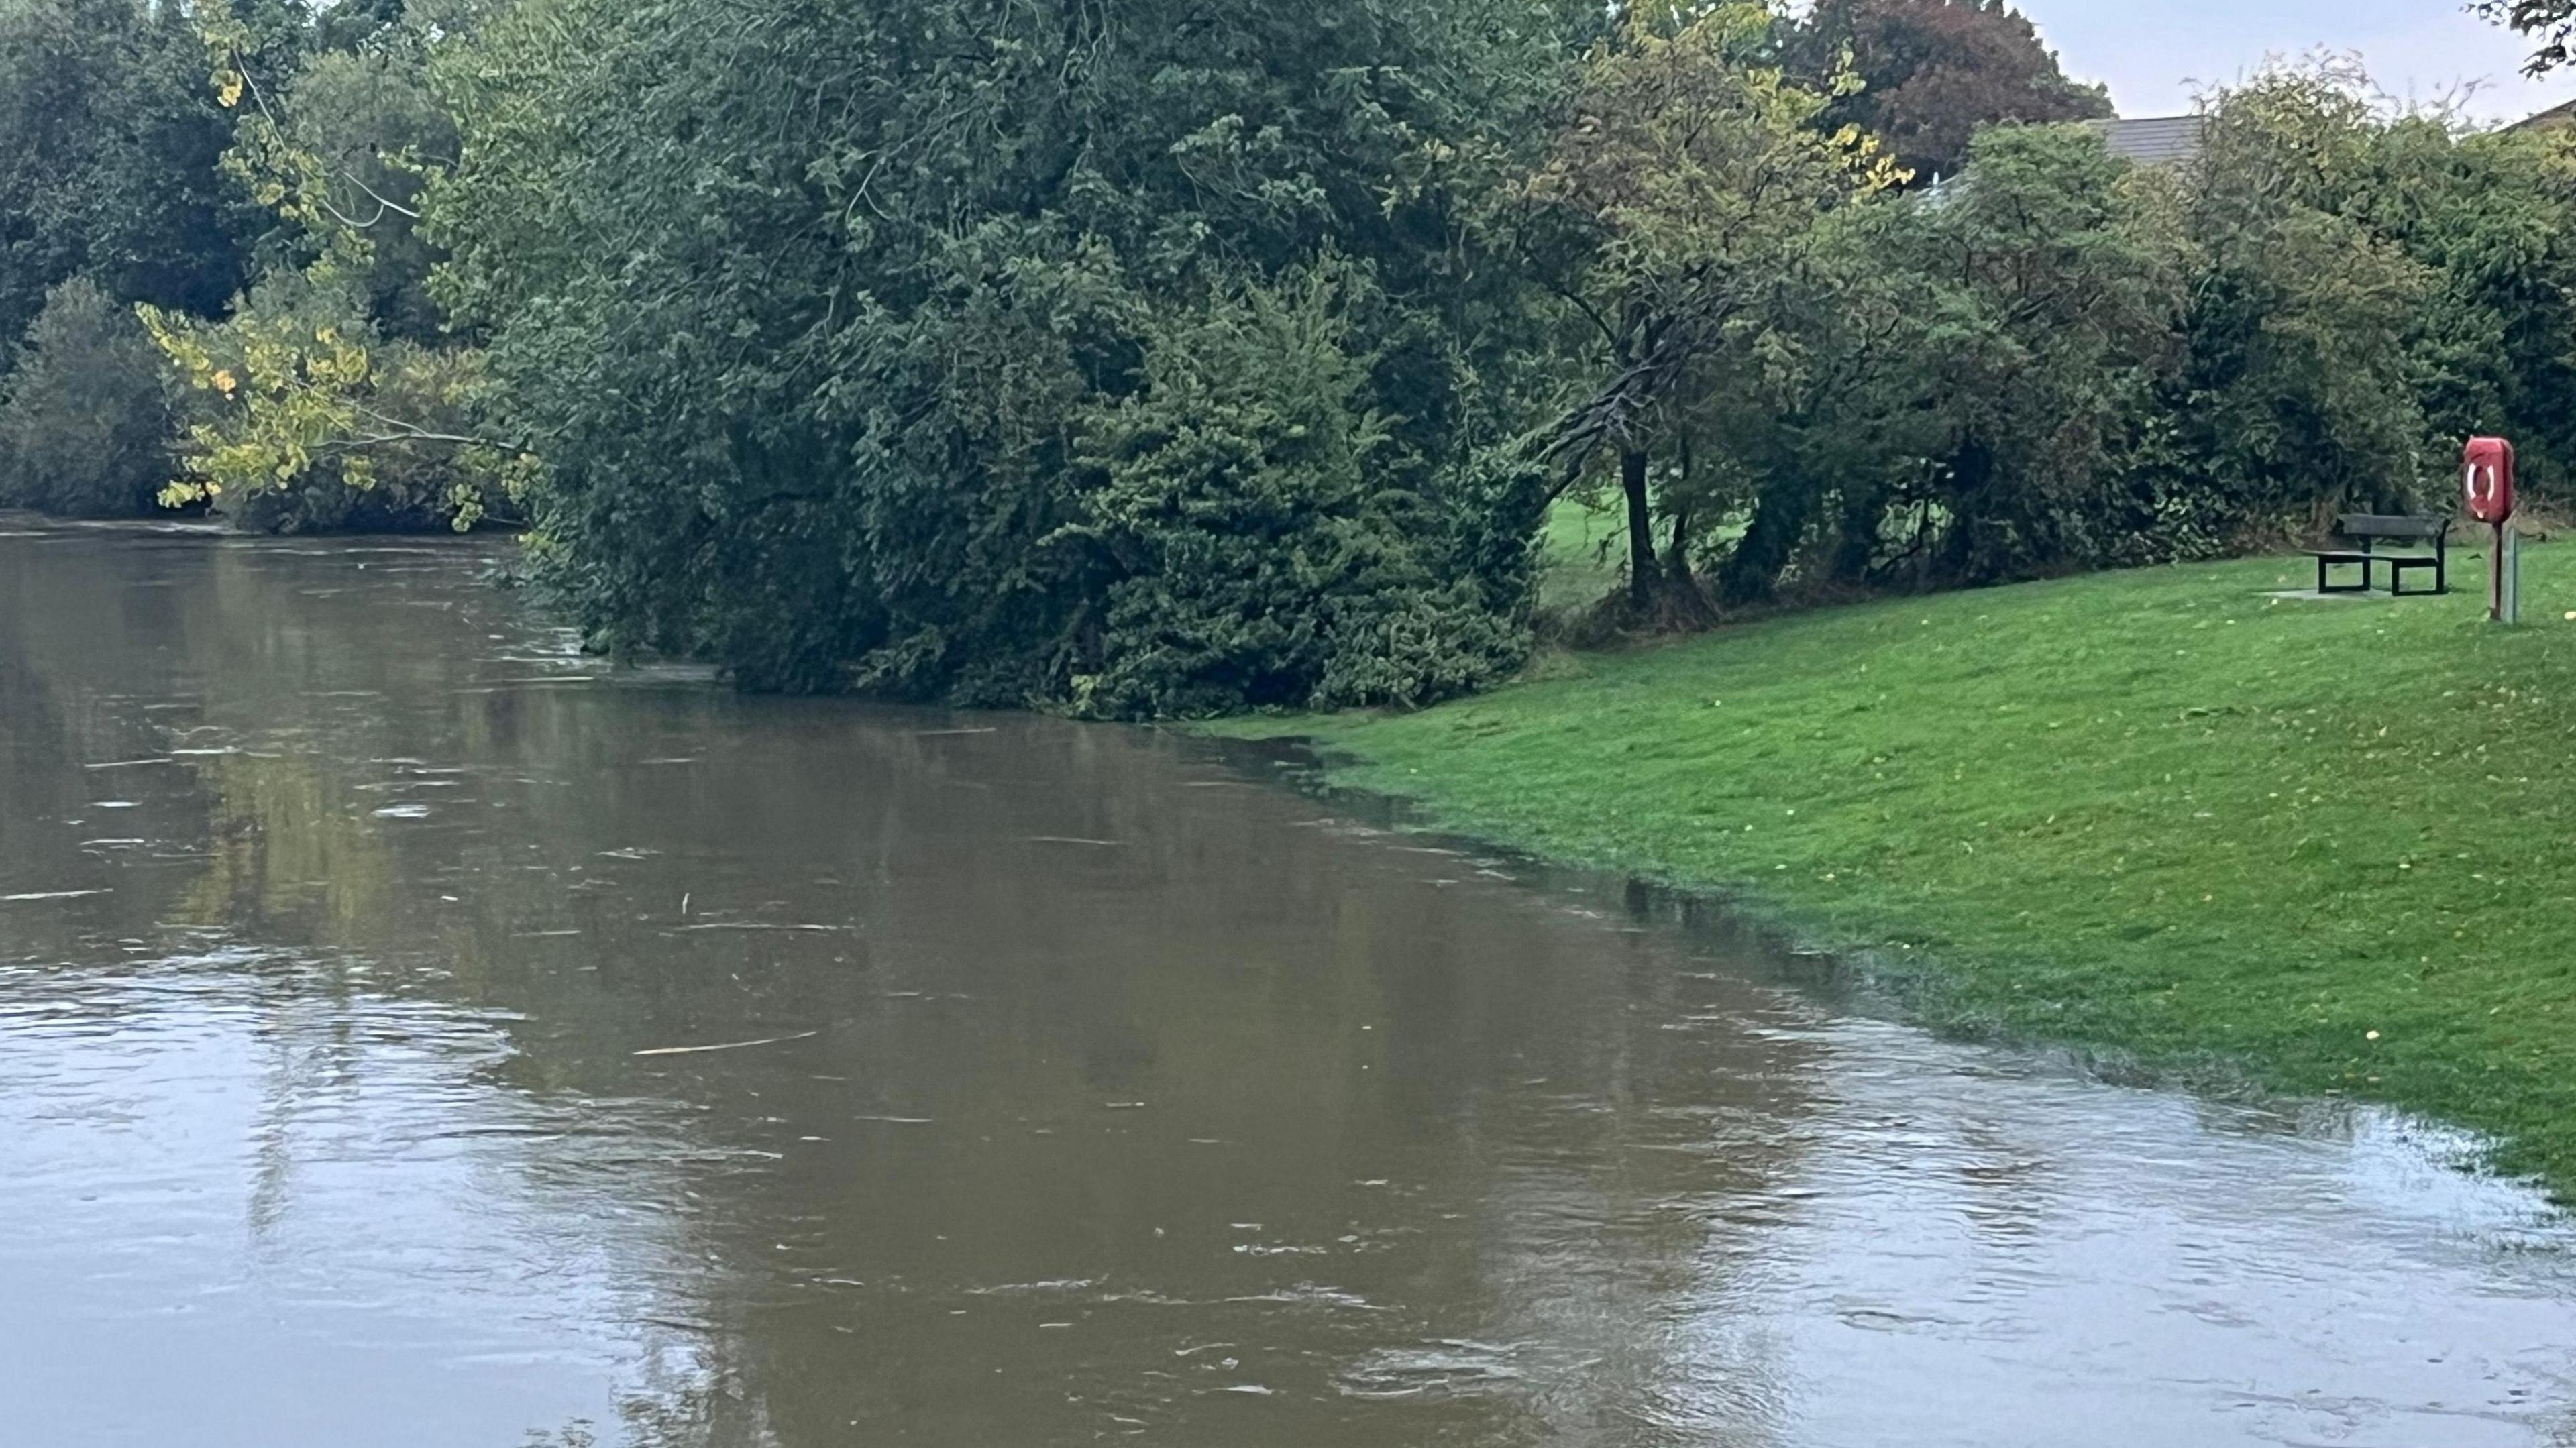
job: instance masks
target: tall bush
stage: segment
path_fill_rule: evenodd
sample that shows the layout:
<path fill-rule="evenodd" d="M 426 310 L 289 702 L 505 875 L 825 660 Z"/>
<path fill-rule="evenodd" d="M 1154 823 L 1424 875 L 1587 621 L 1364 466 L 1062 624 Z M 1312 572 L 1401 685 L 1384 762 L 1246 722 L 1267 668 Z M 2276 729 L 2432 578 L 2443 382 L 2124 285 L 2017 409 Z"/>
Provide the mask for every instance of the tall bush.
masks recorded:
<path fill-rule="evenodd" d="M 1352 312 L 1375 302 L 1363 272 L 1342 265 L 1228 291 L 1204 306 L 1179 309 L 1148 326 L 1141 389 L 1092 409 L 1083 426 L 1078 459 L 1101 475 L 1083 494 L 1081 519 L 1049 542 L 1094 552 L 1107 579 L 1096 614 L 1076 626 L 1098 631 L 1099 672 L 1073 681 L 1080 705 L 1110 715 L 1192 715 L 1268 705 L 1305 708 L 1426 703 L 1493 683 L 1518 662 L 1523 642 L 1514 611 L 1498 610 L 1441 544 L 1481 500 L 1382 484 L 1403 463 L 1391 419 L 1370 406 L 1372 355 L 1358 351 Z"/>
<path fill-rule="evenodd" d="M 86 277 L 75 277 L 50 289 L 0 388 L 0 505 L 87 517 L 124 517 L 147 513 L 174 471 L 173 418 L 159 355 L 137 318 Z"/>

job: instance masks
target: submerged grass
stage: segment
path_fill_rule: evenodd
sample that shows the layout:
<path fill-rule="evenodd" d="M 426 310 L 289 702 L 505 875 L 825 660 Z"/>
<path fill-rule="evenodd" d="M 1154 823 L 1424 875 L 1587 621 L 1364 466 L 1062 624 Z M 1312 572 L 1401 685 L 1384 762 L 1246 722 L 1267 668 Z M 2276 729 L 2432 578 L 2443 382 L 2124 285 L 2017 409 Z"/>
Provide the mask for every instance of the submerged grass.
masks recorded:
<path fill-rule="evenodd" d="M 2109 1049 L 2159 1068 L 2226 1065 L 2269 1087 L 2393 1103 L 2496 1135 L 2504 1170 L 2540 1172 L 2562 1199 L 2576 1192 L 2576 790 L 2576 627 L 2556 610 L 2576 603 L 2576 548 L 2526 552 L 2525 602 L 2559 601 L 2518 630 L 2484 623 L 2484 562 L 2456 554 L 2451 596 L 2332 601 L 2270 596 L 2311 581 L 2306 560 L 2270 558 L 2116 574 L 1811 612 L 1627 653 L 1584 656 L 1576 673 L 1421 713 L 1238 723 L 1236 732 L 1305 733 L 1340 760 L 1338 780 L 1419 800 L 1443 825 L 1552 856 L 1726 891 L 1825 945 L 1865 953 L 1934 1025 Z"/>

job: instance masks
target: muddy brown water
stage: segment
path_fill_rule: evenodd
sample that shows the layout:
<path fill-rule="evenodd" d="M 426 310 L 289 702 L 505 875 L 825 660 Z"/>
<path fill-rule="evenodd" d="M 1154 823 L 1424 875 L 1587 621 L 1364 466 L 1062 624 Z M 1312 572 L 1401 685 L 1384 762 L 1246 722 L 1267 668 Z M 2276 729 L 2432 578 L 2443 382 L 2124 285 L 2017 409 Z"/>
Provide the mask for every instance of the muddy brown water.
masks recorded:
<path fill-rule="evenodd" d="M 1843 1011 L 1723 923 L 1693 923 L 1612 883 L 1542 876 L 1279 787 L 1261 761 L 1138 730 L 732 696 L 684 673 L 610 674 L 485 573 L 500 554 L 479 544 L 261 541 L 0 522 L 0 1443 L 213 1448 L 1165 1444 L 1178 1445 L 2474 1445 L 2576 1442 L 2576 1253 L 2532 1193 L 2449 1170 L 2441 1137 L 2386 1118 L 2225 1105 L 2105 1083 Z"/>

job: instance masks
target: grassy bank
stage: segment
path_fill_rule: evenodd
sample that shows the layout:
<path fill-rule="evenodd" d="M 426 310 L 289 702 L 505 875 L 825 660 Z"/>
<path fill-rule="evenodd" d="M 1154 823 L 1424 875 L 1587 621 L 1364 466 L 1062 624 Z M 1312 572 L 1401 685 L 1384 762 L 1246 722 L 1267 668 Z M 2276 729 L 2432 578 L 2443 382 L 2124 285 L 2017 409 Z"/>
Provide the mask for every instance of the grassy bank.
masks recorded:
<path fill-rule="evenodd" d="M 2450 597 L 2322 601 L 2268 596 L 2311 580 L 2305 559 L 2266 559 L 2108 575 L 1802 614 L 1669 645 L 1561 662 L 1554 678 L 1411 716 L 1276 720 L 1347 760 L 1341 780 L 1419 799 L 1444 825 L 1553 856 L 1727 890 L 1825 944 L 1870 952 L 1935 1023 L 2118 1050 L 2152 1064 L 2228 1063 L 2275 1087 L 2396 1103 L 2500 1135 L 2507 1170 L 2540 1170 L 2563 1195 L 2576 1190 L 2576 649 L 2576 547 L 2526 551 L 2526 626 L 2506 631 L 2483 623 L 2483 562 L 2458 554 Z"/>

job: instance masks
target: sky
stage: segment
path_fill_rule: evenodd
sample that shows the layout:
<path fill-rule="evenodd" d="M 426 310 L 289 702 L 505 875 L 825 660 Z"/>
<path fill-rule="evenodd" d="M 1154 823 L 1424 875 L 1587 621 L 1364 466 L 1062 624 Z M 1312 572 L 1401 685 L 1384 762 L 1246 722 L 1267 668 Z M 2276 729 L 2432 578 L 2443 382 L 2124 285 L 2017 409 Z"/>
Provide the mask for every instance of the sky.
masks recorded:
<path fill-rule="evenodd" d="M 2518 74 L 2528 48 L 2521 36 L 2466 13 L 2460 0 L 2017 0 L 2075 79 L 2107 83 L 2121 115 L 2133 117 L 2184 113 L 2201 84 L 2235 81 L 2261 65 L 2268 54 L 2302 55 L 2320 48 L 2358 53 L 2382 89 L 2400 97 L 2432 98 L 2465 81 L 2486 81 L 2467 109 L 2484 122 L 2509 121 L 2576 97 L 2576 73 L 2533 82 Z"/>

